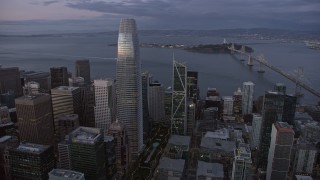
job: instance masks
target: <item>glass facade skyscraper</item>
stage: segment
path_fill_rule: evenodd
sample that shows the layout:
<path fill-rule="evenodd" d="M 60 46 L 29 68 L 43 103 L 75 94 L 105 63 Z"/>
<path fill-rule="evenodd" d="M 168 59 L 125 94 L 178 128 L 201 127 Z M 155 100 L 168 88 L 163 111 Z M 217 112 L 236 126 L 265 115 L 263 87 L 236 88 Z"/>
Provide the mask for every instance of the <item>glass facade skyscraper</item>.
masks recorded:
<path fill-rule="evenodd" d="M 139 45 L 136 24 L 134 19 L 122 19 L 120 23 L 119 33 L 118 40 L 118 54 L 116 76 L 116 85 L 117 107 L 117 115 L 120 122 L 124 123 L 127 128 L 128 135 L 129 139 L 130 162 L 137 160 L 139 153 L 143 147 L 143 126 L 142 99 L 141 72 L 141 65 L 139 57 Z"/>
<path fill-rule="evenodd" d="M 187 69 L 186 65 L 178 62 L 174 60 L 173 63 L 173 78 L 172 95 L 171 124 L 171 128 L 172 134 L 181 135 L 186 135 L 187 127 L 187 120 L 186 113 L 187 109 L 186 105 L 187 105 L 186 99 L 187 95 L 186 87 L 187 83 Z"/>

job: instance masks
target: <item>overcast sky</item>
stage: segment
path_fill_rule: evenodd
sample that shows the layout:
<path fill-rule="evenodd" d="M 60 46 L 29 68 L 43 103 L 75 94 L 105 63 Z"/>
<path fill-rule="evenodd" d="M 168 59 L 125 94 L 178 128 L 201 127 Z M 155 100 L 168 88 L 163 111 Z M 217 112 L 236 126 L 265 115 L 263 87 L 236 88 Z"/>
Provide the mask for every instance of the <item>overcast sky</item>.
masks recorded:
<path fill-rule="evenodd" d="M 302 30 L 311 30 L 320 31 L 320 0 L 0 0 L 0 34 L 19 34 L 42 33 L 83 32 L 100 32 L 118 29 L 120 19 L 124 17 L 129 18 L 136 18 L 139 29 L 206 29 L 255 28 L 257 27 Z"/>

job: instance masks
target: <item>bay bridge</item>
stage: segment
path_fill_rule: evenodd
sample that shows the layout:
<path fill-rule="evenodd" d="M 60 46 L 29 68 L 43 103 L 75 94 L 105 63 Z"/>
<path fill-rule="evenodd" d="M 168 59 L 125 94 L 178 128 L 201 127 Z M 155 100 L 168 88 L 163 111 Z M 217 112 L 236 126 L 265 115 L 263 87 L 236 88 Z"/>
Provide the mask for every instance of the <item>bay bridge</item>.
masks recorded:
<path fill-rule="evenodd" d="M 239 53 L 240 54 L 248 57 L 247 65 L 249 66 L 253 66 L 253 61 L 255 61 L 259 63 L 260 64 L 260 68 L 258 72 L 263 72 L 265 71 L 261 70 L 261 65 L 263 65 L 283 76 L 291 81 L 296 84 L 296 94 L 299 95 L 299 94 L 297 91 L 300 87 L 304 89 L 314 95 L 318 97 L 320 97 L 320 91 L 317 90 L 313 88 L 306 82 L 302 80 L 301 75 L 303 75 L 303 72 L 300 68 L 298 71 L 298 75 L 297 77 L 282 70 L 277 67 L 274 66 L 269 63 L 264 59 L 263 55 L 261 55 L 257 57 L 252 56 L 250 53 L 246 52 L 245 46 L 243 46 L 239 49 L 236 49 L 234 44 L 232 43 L 230 47 L 227 48 L 229 49 L 231 54 Z"/>

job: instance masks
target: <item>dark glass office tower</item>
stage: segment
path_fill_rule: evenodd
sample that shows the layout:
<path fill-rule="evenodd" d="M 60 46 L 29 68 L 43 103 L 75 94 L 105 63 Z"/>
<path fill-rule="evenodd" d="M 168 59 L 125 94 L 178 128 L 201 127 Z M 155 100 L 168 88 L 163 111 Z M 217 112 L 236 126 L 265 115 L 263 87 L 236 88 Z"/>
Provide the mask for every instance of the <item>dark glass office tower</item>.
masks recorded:
<path fill-rule="evenodd" d="M 74 77 L 80 77 L 84 78 L 84 83 L 88 85 L 91 84 L 91 79 L 90 68 L 90 64 L 89 60 L 77 60 L 75 63 L 75 70 L 76 76 Z"/>
<path fill-rule="evenodd" d="M 52 67 L 51 69 L 50 67 L 51 81 L 51 88 L 54 88 L 60 86 L 69 86 L 68 76 L 68 72 L 66 67 Z"/>
<path fill-rule="evenodd" d="M 31 179 L 48 180 L 48 174 L 55 166 L 55 159 L 54 154 L 53 147 L 48 145 L 33 144 L 29 143 L 21 143 L 18 147 L 9 150 L 10 167 L 11 179 Z"/>

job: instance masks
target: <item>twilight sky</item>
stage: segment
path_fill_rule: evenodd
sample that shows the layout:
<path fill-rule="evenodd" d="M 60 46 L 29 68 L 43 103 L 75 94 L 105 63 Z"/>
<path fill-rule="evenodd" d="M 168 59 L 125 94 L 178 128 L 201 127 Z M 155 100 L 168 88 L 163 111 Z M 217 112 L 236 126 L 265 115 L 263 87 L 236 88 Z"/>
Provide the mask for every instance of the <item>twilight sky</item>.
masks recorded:
<path fill-rule="evenodd" d="M 135 18 L 137 21 L 139 29 L 207 29 L 252 28 L 258 27 L 303 30 L 311 30 L 320 31 L 320 0 L 0 0 L 0 34 L 25 34 L 48 33 L 79 32 L 100 32 L 118 29 L 120 19 L 124 17 Z"/>

